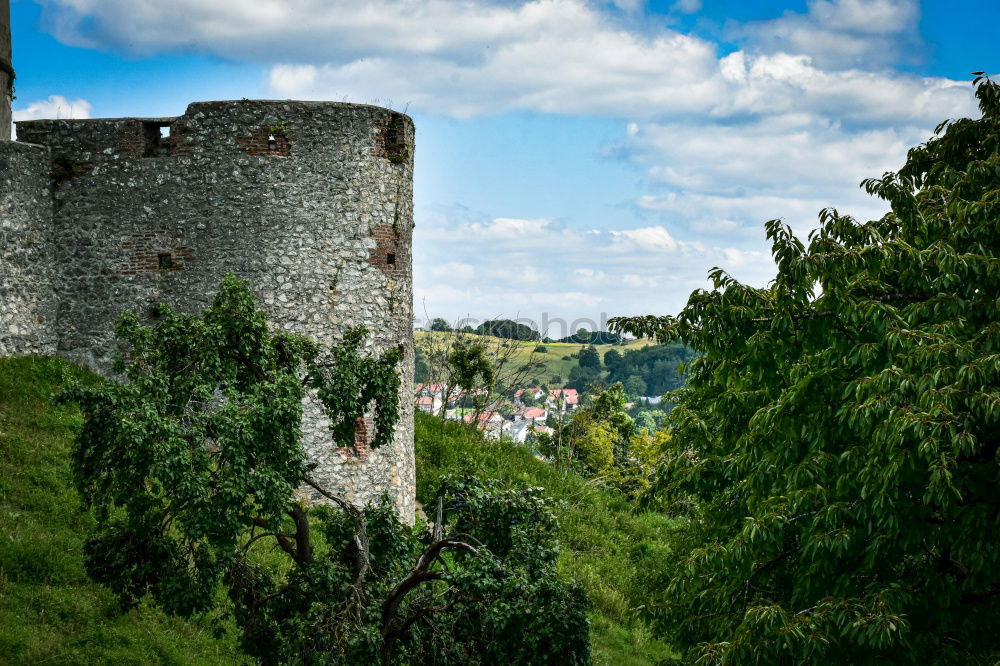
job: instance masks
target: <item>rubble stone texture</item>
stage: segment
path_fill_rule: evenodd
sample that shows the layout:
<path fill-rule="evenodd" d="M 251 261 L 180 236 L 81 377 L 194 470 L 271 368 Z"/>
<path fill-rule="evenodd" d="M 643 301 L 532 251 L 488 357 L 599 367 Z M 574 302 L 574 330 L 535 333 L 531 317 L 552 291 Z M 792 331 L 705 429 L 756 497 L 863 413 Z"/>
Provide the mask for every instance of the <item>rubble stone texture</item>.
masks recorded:
<path fill-rule="evenodd" d="M 45 120 L 18 122 L 18 141 L 0 143 L 0 354 L 52 353 L 107 373 L 114 354 L 113 323 L 124 308 L 146 313 L 159 301 L 192 313 L 206 307 L 227 272 L 250 280 L 259 302 L 277 328 L 305 334 L 325 345 L 337 342 L 348 327 L 364 326 L 371 331 L 370 351 L 402 348 L 401 380 L 404 389 L 412 385 L 412 122 L 407 116 L 377 107 L 337 103 L 246 100 L 194 103 L 178 118 Z M 307 404 L 304 443 L 310 458 L 320 464 L 313 474 L 331 490 L 362 506 L 388 493 L 405 520 L 413 520 L 415 486 L 412 401 L 404 400 L 392 445 L 370 450 L 371 423 L 359 419 L 354 447 L 335 449 L 315 403 Z"/>

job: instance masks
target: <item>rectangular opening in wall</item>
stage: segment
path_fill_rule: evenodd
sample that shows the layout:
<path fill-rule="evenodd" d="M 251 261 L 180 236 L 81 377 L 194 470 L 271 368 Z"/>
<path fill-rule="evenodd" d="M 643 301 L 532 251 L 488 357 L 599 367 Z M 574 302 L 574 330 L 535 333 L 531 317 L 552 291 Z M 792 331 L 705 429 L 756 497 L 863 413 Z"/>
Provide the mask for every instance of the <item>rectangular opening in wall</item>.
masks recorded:
<path fill-rule="evenodd" d="M 142 123 L 145 142 L 143 157 L 153 157 L 168 156 L 170 153 L 170 123 L 151 121 Z"/>
<path fill-rule="evenodd" d="M 406 138 L 406 118 L 402 114 L 392 113 L 381 135 L 385 156 L 394 164 L 405 164 L 409 159 L 409 148 Z"/>
<path fill-rule="evenodd" d="M 394 266 L 396 262 L 396 255 L 393 253 L 389 253 L 388 255 L 387 253 L 386 261 L 387 265 Z"/>
<path fill-rule="evenodd" d="M 172 256 L 170 253 L 162 253 L 158 255 L 158 265 L 159 269 L 164 270 L 170 270 L 174 268 L 174 264 Z"/>

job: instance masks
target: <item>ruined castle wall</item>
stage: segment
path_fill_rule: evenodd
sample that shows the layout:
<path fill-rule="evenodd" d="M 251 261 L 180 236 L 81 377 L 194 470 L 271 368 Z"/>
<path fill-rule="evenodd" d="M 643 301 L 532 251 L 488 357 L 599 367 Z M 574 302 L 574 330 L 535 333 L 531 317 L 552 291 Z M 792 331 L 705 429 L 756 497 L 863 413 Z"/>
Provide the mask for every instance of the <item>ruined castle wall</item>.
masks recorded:
<path fill-rule="evenodd" d="M 54 267 L 50 241 L 52 228 L 48 150 L 41 146 L 4 141 L 0 141 L 0 355 L 12 355 L 53 353 L 56 345 L 55 306 L 53 287 Z"/>
<path fill-rule="evenodd" d="M 59 355 L 106 372 L 113 356 L 113 321 L 124 307 L 146 312 L 153 303 L 162 301 L 192 312 L 206 307 L 227 271 L 249 280 L 271 321 L 280 328 L 306 334 L 326 345 L 338 341 L 347 328 L 364 324 L 372 333 L 372 351 L 403 347 L 403 388 L 412 384 L 412 296 L 410 248 L 412 229 L 412 123 L 406 116 L 376 107 L 330 103 L 238 101 L 193 103 L 180 118 L 38 121 L 18 123 L 19 139 L 49 146 L 52 151 L 55 289 L 58 302 Z M 414 482 L 412 406 L 404 399 L 394 442 L 375 451 L 368 450 L 370 424 L 359 423 L 356 447 L 335 450 L 317 418 L 318 407 L 307 405 L 307 453 L 320 464 L 313 475 L 360 505 L 388 491 L 406 519 L 412 519 Z"/>

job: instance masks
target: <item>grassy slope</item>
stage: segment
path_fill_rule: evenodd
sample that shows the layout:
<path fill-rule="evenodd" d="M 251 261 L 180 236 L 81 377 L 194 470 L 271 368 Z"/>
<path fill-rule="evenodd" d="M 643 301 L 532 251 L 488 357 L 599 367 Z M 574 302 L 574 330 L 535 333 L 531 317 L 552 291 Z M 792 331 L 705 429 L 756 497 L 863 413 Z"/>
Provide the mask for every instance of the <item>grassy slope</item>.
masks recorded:
<path fill-rule="evenodd" d="M 618 494 L 586 484 L 583 478 L 573 473 L 565 474 L 533 457 L 524 447 L 503 443 L 486 443 L 476 431 L 453 422 L 445 422 L 418 412 L 416 438 L 418 500 L 430 506 L 442 475 L 460 472 L 470 466 L 484 477 L 505 479 L 518 484 L 543 487 L 550 496 L 564 503 L 559 512 L 563 548 L 559 565 L 563 575 L 581 580 L 591 601 L 592 641 L 596 664 L 635 665 L 655 663 L 670 655 L 669 647 L 652 639 L 646 628 L 631 609 L 641 604 L 648 581 L 644 579 L 645 564 L 666 550 L 670 519 L 655 513 L 634 513 L 630 505 Z"/>
<path fill-rule="evenodd" d="M 206 623 L 181 621 L 145 606 L 122 615 L 109 591 L 90 582 L 84 572 L 82 549 L 89 522 L 72 487 L 68 453 L 71 433 L 79 418 L 73 409 L 51 407 L 49 400 L 65 373 L 83 376 L 82 372 L 63 362 L 42 358 L 0 359 L 0 664 L 247 664 L 233 638 L 215 639 Z"/>
<path fill-rule="evenodd" d="M 537 377 L 541 383 L 548 384 L 553 375 L 559 375 L 562 379 L 564 384 L 568 381 L 571 368 L 578 366 L 578 361 L 575 357 L 566 361 L 562 358 L 578 352 L 584 346 L 576 343 L 544 343 L 545 353 L 536 354 L 534 360 L 543 363 L 545 367 L 538 370 Z M 631 340 L 625 345 L 595 345 L 602 359 L 606 351 L 613 348 L 622 353 L 654 344 L 654 341 L 647 339 Z M 532 351 L 538 343 L 532 342 L 520 342 L 516 359 L 522 363 L 528 360 Z M 417 332 L 414 339 L 418 345 L 429 336 L 442 334 L 423 332 Z"/>

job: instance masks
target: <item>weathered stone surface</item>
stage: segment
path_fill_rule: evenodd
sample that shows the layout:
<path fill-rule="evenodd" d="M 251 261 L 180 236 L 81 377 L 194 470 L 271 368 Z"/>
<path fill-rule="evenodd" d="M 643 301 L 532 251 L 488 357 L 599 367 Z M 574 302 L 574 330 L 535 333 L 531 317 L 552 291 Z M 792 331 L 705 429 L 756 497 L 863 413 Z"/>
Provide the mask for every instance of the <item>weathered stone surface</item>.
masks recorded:
<path fill-rule="evenodd" d="M 40 146 L 0 141 L 0 355 L 19 355 L 51 352 L 55 349 L 57 330 L 53 280 L 54 272 L 52 238 L 52 207 L 49 183 L 50 162 L 48 149 Z"/>
<path fill-rule="evenodd" d="M 113 357 L 113 321 L 125 307 L 145 312 L 158 301 L 189 311 L 205 308 L 226 272 L 251 280 L 259 301 L 276 327 L 309 335 L 324 345 L 336 342 L 347 328 L 362 325 L 371 330 L 371 351 L 401 346 L 405 358 L 401 371 L 403 387 L 412 385 L 412 122 L 404 115 L 376 107 L 335 103 L 246 101 L 193 103 L 179 118 L 56 120 L 18 122 L 18 140 L 46 146 L 46 174 L 34 176 L 51 194 L 51 222 L 46 228 L 43 215 L 2 218 L 13 229 L 6 243 L 19 258 L 0 273 L 24 297 L 0 303 L 0 316 L 15 319 L 18 332 L 31 313 L 22 302 L 31 294 L 35 309 L 44 313 L 46 303 L 58 304 L 54 322 L 44 317 L 24 336 L 37 342 L 13 346 L 13 328 L 0 326 L 0 348 L 20 353 L 53 349 L 60 355 L 106 373 Z M 393 444 L 369 451 L 370 428 L 359 422 L 355 448 L 334 450 L 315 404 L 307 405 L 306 451 L 320 464 L 314 474 L 334 490 L 363 505 L 387 491 L 407 521 L 413 518 L 414 486 L 412 404 L 405 399 Z M 12 201 L 44 200 L 14 174 L 22 165 L 12 163 L 0 172 L 2 182 L 11 181 Z M 49 235 L 35 252 L 52 263 L 30 269 L 28 231 L 37 227 Z M 40 275 L 24 281 L 30 270 Z"/>

